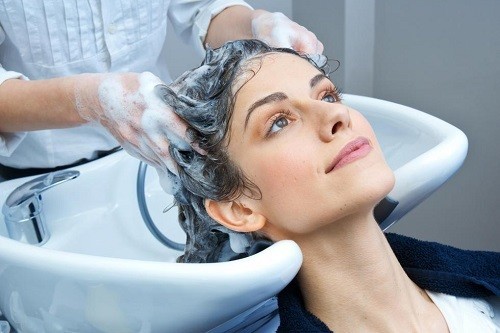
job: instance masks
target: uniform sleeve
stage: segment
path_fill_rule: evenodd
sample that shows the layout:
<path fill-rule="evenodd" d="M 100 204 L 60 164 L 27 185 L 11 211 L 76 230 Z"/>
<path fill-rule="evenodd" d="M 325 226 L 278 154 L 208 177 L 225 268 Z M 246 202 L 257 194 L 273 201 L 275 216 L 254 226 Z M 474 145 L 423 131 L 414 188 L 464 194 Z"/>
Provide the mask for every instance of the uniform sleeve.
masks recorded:
<path fill-rule="evenodd" d="M 0 132 L 0 156 L 10 156 L 12 153 L 19 145 L 26 135 L 26 132 L 18 132 L 6 133 Z M 6 80 L 11 79 L 20 79 L 27 80 L 29 79 L 22 74 L 17 72 L 12 71 L 8 71 L 3 68 L 0 62 L 0 85 L 2 85 Z M 2 44 L 5 39 L 5 35 L 4 31 L 0 25 L 0 44 Z"/>
<path fill-rule="evenodd" d="M 231 6 L 239 5 L 254 9 L 244 1 L 240 0 L 230 0 L 232 1 L 220 0 L 205 1 L 197 0 L 173 0 L 168 11 L 168 16 L 177 35 L 185 42 L 193 45 L 199 54 L 202 55 L 206 52 L 203 44 L 211 19 L 225 9 Z"/>

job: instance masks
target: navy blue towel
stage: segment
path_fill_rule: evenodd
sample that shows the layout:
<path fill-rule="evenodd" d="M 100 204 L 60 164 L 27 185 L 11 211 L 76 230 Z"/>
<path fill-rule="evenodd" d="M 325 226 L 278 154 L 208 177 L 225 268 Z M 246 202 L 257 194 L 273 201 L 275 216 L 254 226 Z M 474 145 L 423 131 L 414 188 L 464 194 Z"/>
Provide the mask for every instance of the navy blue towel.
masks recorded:
<path fill-rule="evenodd" d="M 400 263 L 410 278 L 423 289 L 463 297 L 484 297 L 493 295 L 500 296 L 500 253 L 495 252 L 463 250 L 434 242 L 427 242 L 396 234 L 388 233 L 386 236 Z M 289 333 L 310 332 L 332 332 L 323 322 L 305 309 L 301 293 L 295 278 L 278 296 L 278 301 L 280 320 L 280 326 L 277 332 Z"/>
<path fill-rule="evenodd" d="M 461 297 L 484 297 L 494 295 L 500 296 L 500 252 L 462 250 L 454 247 L 433 242 L 422 241 L 409 237 L 388 233 L 387 238 L 399 261 L 410 278 L 423 289 L 444 293 Z"/>

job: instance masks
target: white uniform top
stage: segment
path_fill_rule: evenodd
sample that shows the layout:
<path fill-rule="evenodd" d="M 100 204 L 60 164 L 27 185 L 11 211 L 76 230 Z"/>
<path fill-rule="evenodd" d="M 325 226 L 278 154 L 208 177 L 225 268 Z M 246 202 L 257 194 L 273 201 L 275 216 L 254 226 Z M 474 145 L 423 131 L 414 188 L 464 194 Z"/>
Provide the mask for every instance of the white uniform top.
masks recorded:
<path fill-rule="evenodd" d="M 185 41 L 195 47 L 201 55 L 204 51 L 202 46 L 211 18 L 229 6 L 242 5 L 249 7 L 243 0 L 204 0 L 89 0 L 85 1 L 47 0 L 0 0 L 0 84 L 10 78 L 43 79 L 90 72 L 139 72 L 150 71 L 166 82 L 171 82 L 165 59 L 166 52 L 173 52 L 166 43 L 167 19 L 171 22 L 176 33 Z M 93 159 L 99 150 L 109 150 L 118 145 L 115 139 L 98 125 L 83 125 L 76 128 L 13 133 L 0 133 L 0 164 L 16 168 L 48 168 L 70 164 L 83 158 Z"/>
<path fill-rule="evenodd" d="M 500 297 L 492 297 L 487 299 L 473 298 L 465 298 L 457 297 L 441 293 L 427 291 L 427 293 L 434 303 L 440 310 L 447 323 L 448 327 L 450 333 L 473 333 L 477 332 L 486 333 L 500 333 Z"/>

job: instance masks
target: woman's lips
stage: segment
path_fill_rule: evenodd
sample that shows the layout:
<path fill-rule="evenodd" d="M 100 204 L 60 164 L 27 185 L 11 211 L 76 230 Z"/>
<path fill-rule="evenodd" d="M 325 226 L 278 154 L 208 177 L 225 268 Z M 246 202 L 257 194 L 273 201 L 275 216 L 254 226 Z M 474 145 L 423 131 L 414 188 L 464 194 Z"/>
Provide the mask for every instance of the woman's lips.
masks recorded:
<path fill-rule="evenodd" d="M 358 137 L 348 143 L 343 147 L 339 153 L 333 160 L 329 167 L 327 168 L 326 173 L 328 173 L 341 167 L 354 161 L 364 157 L 372 150 L 372 148 L 368 139 L 364 137 Z"/>

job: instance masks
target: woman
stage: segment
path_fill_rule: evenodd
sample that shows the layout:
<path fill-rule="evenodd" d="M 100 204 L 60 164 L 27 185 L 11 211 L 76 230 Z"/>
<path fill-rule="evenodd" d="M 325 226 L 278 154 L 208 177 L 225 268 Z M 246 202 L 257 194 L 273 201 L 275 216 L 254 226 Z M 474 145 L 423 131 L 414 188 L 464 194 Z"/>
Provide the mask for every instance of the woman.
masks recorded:
<path fill-rule="evenodd" d="M 466 331 L 485 332 L 498 330 L 498 312 L 495 318 L 491 306 L 484 299 L 470 299 L 443 294 L 439 292 L 460 296 L 484 296 L 499 293 L 499 256 L 494 253 L 472 253 L 391 235 L 386 238 L 373 217 L 373 208 L 394 186 L 394 175 L 386 162 L 371 126 L 359 112 L 343 104 L 337 89 L 328 77 L 325 59 L 311 59 L 287 49 L 276 49 L 254 40 L 232 42 L 208 53 L 201 67 L 185 73 L 169 87 L 159 85 L 158 90 L 162 97 L 190 127 L 188 134 L 197 147 L 191 151 L 171 146 L 171 154 L 178 165 L 179 180 L 175 191 L 181 213 L 181 223 L 187 234 L 187 246 L 180 262 L 205 262 L 227 260 L 258 251 L 266 241 L 295 240 L 303 252 L 303 264 L 295 280 L 279 296 L 281 331 L 390 332 L 457 332 Z M 459 261 L 469 258 L 469 269 L 483 259 L 485 266 L 477 266 L 474 278 L 459 277 L 452 271 L 454 262 L 444 260 L 441 266 L 432 268 L 434 261 L 427 265 L 404 258 L 408 250 L 430 254 L 443 249 Z M 398 259 L 409 266 L 404 268 Z"/>

